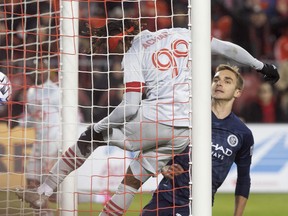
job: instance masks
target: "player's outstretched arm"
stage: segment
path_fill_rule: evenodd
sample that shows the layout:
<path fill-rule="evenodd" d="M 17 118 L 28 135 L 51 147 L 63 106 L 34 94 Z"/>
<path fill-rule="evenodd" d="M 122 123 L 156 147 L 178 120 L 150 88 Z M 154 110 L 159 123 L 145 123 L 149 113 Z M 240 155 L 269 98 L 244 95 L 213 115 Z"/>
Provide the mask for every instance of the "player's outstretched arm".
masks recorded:
<path fill-rule="evenodd" d="M 212 38 L 211 43 L 211 52 L 215 54 L 221 55 L 229 59 L 231 59 L 239 63 L 252 67 L 257 70 L 261 70 L 263 68 L 264 64 L 264 63 L 253 57 L 250 53 L 240 46 L 231 42 L 221 40 L 216 38 Z"/>
<path fill-rule="evenodd" d="M 224 56 L 229 59 L 231 59 L 244 65 L 246 65 L 252 67 L 262 74 L 265 81 L 267 81 L 273 84 L 277 82 L 280 79 L 279 74 L 277 69 L 275 65 L 264 63 L 253 57 L 250 53 L 240 46 L 236 44 L 227 41 L 223 41 L 215 38 L 212 38 L 211 45 L 211 49 L 212 53 L 218 54 Z"/>
<path fill-rule="evenodd" d="M 247 202 L 247 198 L 243 196 L 237 195 L 235 197 L 235 203 L 234 216 L 242 216 L 244 212 L 245 207 Z"/>
<path fill-rule="evenodd" d="M 117 127 L 121 124 L 122 124 L 127 120 L 132 117 L 136 114 L 139 108 L 139 105 L 141 101 L 142 95 L 142 93 L 136 92 L 128 92 L 124 94 L 122 102 L 111 112 L 112 113 L 94 125 L 94 130 L 98 133 L 108 128 Z"/>

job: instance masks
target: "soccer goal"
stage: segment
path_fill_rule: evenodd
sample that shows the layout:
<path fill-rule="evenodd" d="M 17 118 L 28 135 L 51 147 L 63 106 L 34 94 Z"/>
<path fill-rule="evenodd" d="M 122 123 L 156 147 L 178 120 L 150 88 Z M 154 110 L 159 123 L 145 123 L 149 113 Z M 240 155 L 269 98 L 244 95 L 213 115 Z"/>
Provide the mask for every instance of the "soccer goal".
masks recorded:
<path fill-rule="evenodd" d="M 99 38 L 92 36 L 92 29 L 107 25 L 108 21 L 133 19 L 140 23 L 140 32 L 145 30 L 154 31 L 169 28 L 185 28 L 191 30 L 191 40 L 187 46 L 191 76 L 188 84 L 190 91 L 189 95 L 190 111 L 187 117 L 190 121 L 189 131 L 191 160 L 189 164 L 190 180 L 189 184 L 190 194 L 189 202 L 190 210 L 189 214 L 195 216 L 211 216 L 211 188 L 210 141 L 211 137 L 210 124 L 210 73 L 211 67 L 210 44 L 210 3 L 193 0 L 138 0 L 78 0 L 33 0 L 29 1 L 4 1 L 0 2 L 1 28 L 0 70 L 10 78 L 13 90 L 10 103 L 0 106 L 0 215 L 30 215 L 42 213 L 49 215 L 98 215 L 115 192 L 137 152 L 126 151 L 114 146 L 102 147 L 97 148 L 81 167 L 68 175 L 58 187 L 44 209 L 36 210 L 16 198 L 15 191 L 19 188 L 35 188 L 44 181 L 53 165 L 69 147 L 75 143 L 82 132 L 90 125 L 99 121 L 113 111 L 121 101 L 125 90 L 121 65 L 122 55 L 118 53 L 94 53 L 95 43 Z M 125 215 L 140 215 L 162 178 L 160 172 L 142 186 L 136 194 L 130 208 L 126 211 Z M 163 71 L 165 67 L 175 66 L 173 59 L 176 55 L 182 56 L 182 52 L 176 53 L 165 52 L 158 54 L 159 71 Z M 162 53 L 171 59 L 166 63 L 159 60 Z M 70 162 L 77 167 L 77 159 Z M 115 211 L 112 215 L 118 215 Z"/>

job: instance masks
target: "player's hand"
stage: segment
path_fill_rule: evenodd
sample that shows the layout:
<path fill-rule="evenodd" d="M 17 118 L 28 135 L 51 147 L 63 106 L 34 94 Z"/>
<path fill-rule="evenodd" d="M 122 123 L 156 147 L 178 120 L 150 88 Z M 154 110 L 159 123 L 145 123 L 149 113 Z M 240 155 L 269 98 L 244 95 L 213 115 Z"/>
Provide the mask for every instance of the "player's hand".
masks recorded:
<path fill-rule="evenodd" d="M 167 178 L 169 179 L 173 179 L 175 175 L 176 176 L 177 176 L 185 172 L 184 171 L 184 170 L 181 165 L 177 164 L 171 164 L 173 165 L 168 165 L 162 168 L 162 175 Z"/>
<path fill-rule="evenodd" d="M 77 142 L 78 147 L 82 155 L 86 156 L 87 153 L 88 155 L 91 151 L 91 139 L 92 141 L 91 134 L 91 126 L 89 126 L 80 136 Z"/>
<path fill-rule="evenodd" d="M 103 137 L 101 133 L 96 133 L 92 126 L 89 126 L 80 136 L 77 143 L 79 149 L 82 155 L 86 156 L 87 154 L 89 155 L 99 146 L 104 144 L 100 144 L 99 141 L 103 141 Z M 91 142 L 92 141 L 94 142 Z"/>
<path fill-rule="evenodd" d="M 264 80 L 271 83 L 271 84 L 275 84 L 279 79 L 280 77 L 277 69 L 275 65 L 271 64 L 267 64 L 265 63 L 263 68 L 260 70 L 258 70 L 256 71 L 260 73 L 264 75 L 263 76 Z"/>

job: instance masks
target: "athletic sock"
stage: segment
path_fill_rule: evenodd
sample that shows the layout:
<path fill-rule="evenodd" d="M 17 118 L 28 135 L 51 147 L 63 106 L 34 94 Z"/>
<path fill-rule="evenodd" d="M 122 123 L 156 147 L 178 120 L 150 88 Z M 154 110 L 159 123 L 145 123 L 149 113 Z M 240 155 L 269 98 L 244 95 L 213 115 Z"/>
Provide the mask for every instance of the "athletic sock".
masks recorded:
<path fill-rule="evenodd" d="M 91 154 L 82 155 L 79 149 L 77 144 L 76 144 L 72 146 L 66 151 L 64 153 L 61 157 L 54 165 L 50 171 L 48 176 L 45 180 L 42 187 L 43 188 L 39 187 L 39 193 L 40 191 L 46 195 L 50 196 L 47 194 L 52 194 L 50 189 L 52 189 L 52 192 L 57 188 L 60 183 L 62 183 L 66 176 L 67 176 L 73 171 L 79 168 L 86 160 L 90 155 Z"/>
<path fill-rule="evenodd" d="M 116 192 L 112 197 L 106 204 L 102 212 L 101 212 L 99 216 L 119 216 L 124 214 L 127 210 L 132 202 L 133 198 L 134 198 L 135 194 L 138 190 L 129 186 L 122 184 L 120 184 Z"/>

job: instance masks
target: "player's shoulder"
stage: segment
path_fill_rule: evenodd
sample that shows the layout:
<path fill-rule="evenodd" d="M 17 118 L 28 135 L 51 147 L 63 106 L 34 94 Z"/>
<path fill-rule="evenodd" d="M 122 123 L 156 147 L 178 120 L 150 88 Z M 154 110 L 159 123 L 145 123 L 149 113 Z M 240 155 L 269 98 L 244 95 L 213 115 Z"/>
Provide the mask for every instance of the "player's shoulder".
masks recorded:
<path fill-rule="evenodd" d="M 139 34 L 134 37 L 134 41 L 136 41 L 140 39 L 141 38 L 143 40 L 160 35 L 166 32 L 166 33 L 171 34 L 189 34 L 190 32 L 191 31 L 186 28 L 166 28 L 162 29 L 155 31 L 144 30 L 139 33 Z"/>
<path fill-rule="evenodd" d="M 42 95 L 46 93 L 46 92 L 50 92 L 48 93 L 51 94 L 60 90 L 59 86 L 54 82 L 50 80 L 48 80 L 42 84 L 38 85 L 34 85 L 30 86 L 27 92 L 27 95 L 30 96 L 37 95 Z M 38 97 L 40 96 L 36 96 Z"/>
<path fill-rule="evenodd" d="M 59 89 L 59 88 L 58 84 L 49 79 L 42 85 L 45 86 L 51 89 Z"/>
<path fill-rule="evenodd" d="M 175 28 L 170 28 L 170 31 L 174 32 L 183 33 L 191 33 L 191 31 L 190 30 L 186 28 L 177 27 Z"/>
<path fill-rule="evenodd" d="M 168 29 L 164 29 L 164 31 L 166 31 L 169 35 L 174 36 L 178 38 L 190 38 L 191 36 L 191 31 L 189 29 L 185 28 L 170 28 Z"/>
<path fill-rule="evenodd" d="M 233 122 L 234 120 L 234 124 L 239 132 L 242 132 L 243 134 L 252 135 L 252 131 L 250 129 L 241 118 L 239 118 L 236 114 L 232 112 L 231 114 L 232 120 Z"/>
<path fill-rule="evenodd" d="M 36 90 L 39 89 L 39 86 L 35 85 L 31 85 L 28 89 L 27 92 L 27 96 L 31 96 L 37 94 L 38 91 Z"/>

